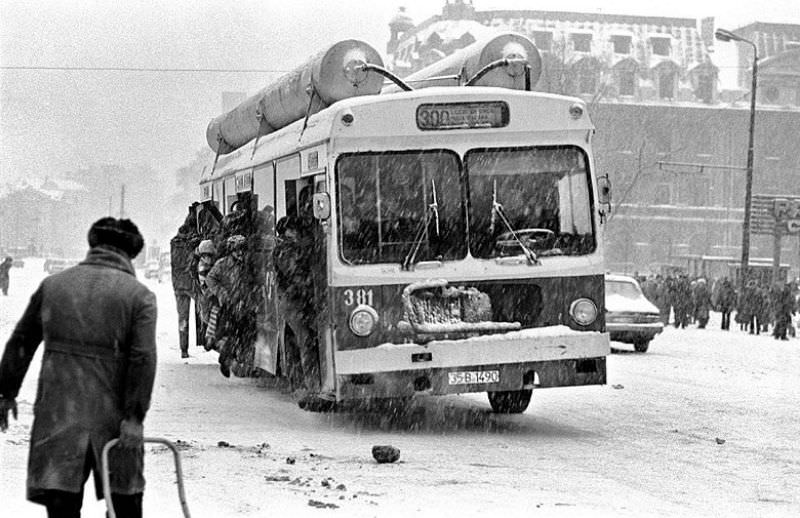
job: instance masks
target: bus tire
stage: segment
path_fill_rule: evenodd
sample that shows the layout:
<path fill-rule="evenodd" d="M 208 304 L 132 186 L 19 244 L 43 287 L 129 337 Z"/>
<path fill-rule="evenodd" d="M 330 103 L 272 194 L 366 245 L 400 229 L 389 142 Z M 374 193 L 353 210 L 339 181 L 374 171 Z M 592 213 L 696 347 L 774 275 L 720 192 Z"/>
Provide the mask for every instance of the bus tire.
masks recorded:
<path fill-rule="evenodd" d="M 515 391 L 491 391 L 487 392 L 490 405 L 495 413 L 514 414 L 523 413 L 527 408 L 530 402 L 532 394 L 532 389 L 524 389 Z"/>
<path fill-rule="evenodd" d="M 634 343 L 634 348 L 636 352 L 643 353 L 647 352 L 647 351 L 649 347 L 650 340 L 639 340 L 635 342 Z"/>

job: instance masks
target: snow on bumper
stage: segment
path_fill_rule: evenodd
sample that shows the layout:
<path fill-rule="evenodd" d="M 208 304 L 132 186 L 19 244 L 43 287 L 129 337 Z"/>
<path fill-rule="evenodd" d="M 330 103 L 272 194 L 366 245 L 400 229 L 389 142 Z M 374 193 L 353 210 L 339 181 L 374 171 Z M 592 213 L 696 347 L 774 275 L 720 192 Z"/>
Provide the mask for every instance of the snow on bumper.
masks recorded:
<path fill-rule="evenodd" d="M 336 373 L 341 375 L 441 368 L 464 367 L 472 365 L 504 364 L 602 357 L 610 354 L 609 337 L 608 333 L 575 331 L 565 326 L 552 326 L 455 340 L 435 340 L 425 344 L 396 344 L 388 343 L 367 349 L 336 351 L 335 356 Z"/>

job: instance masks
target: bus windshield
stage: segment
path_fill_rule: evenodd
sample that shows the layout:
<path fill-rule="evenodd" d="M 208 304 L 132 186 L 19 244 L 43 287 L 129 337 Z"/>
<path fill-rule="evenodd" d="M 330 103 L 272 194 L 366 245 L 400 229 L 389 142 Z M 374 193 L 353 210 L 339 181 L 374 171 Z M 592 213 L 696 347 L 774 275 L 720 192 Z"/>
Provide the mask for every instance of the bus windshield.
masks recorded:
<path fill-rule="evenodd" d="M 591 216 L 590 178 L 585 152 L 579 148 L 571 146 L 552 147 L 478 149 L 469 151 L 465 158 L 470 200 L 470 251 L 474 257 L 489 258 L 523 254 L 523 245 L 539 256 L 556 255 L 585 255 L 594 251 L 596 245 Z"/>
<path fill-rule="evenodd" d="M 452 260 L 466 258 L 466 226 L 460 162 L 458 155 L 448 150 L 414 151 L 345 154 L 336 163 L 337 213 L 342 260 L 349 264 L 402 262 L 412 255 L 415 261 Z"/>

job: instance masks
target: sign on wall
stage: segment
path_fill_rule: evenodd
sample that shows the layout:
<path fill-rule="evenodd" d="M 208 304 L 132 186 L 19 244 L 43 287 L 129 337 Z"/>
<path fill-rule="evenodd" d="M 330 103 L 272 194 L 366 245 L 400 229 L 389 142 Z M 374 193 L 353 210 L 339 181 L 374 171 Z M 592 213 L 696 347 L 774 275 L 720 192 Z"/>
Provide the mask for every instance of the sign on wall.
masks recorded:
<path fill-rule="evenodd" d="M 761 234 L 774 235 L 777 227 L 782 234 L 800 234 L 800 196 L 788 195 L 753 195 L 751 210 L 751 229 L 754 234 Z"/>

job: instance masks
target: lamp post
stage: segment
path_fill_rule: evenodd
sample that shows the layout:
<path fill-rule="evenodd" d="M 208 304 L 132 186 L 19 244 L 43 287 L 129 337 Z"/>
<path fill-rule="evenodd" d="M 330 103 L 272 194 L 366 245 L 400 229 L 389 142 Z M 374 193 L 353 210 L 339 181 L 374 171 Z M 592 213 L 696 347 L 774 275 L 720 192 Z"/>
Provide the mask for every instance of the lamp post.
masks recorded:
<path fill-rule="evenodd" d="M 750 235 L 753 170 L 754 139 L 758 61 L 758 53 L 755 43 L 725 29 L 716 29 L 715 34 L 716 39 L 725 42 L 734 41 L 746 43 L 753 47 L 753 55 L 750 114 L 749 135 L 746 171 L 745 198 L 741 258 L 740 276 L 739 283 L 740 295 L 744 293 L 746 279 L 749 269 Z"/>

